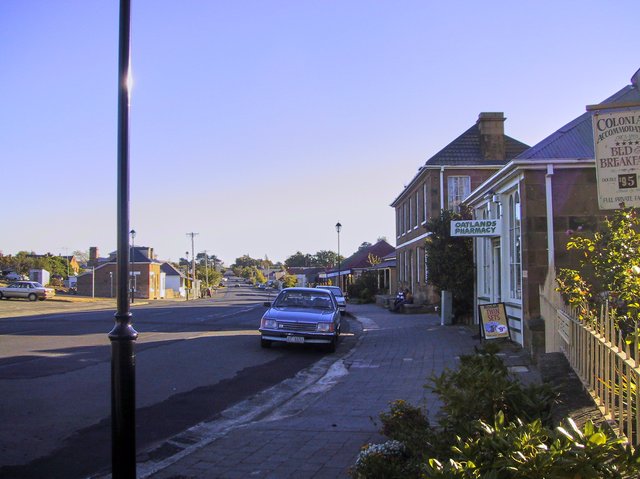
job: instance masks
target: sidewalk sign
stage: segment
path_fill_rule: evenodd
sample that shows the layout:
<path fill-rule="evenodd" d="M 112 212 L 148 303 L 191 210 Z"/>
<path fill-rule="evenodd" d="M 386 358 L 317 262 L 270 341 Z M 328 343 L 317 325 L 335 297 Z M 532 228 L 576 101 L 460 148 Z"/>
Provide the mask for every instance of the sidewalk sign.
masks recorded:
<path fill-rule="evenodd" d="M 505 338 L 510 339 L 510 331 L 506 311 L 505 302 L 498 303 L 484 304 L 478 305 L 481 333 L 481 338 L 487 340 Z"/>

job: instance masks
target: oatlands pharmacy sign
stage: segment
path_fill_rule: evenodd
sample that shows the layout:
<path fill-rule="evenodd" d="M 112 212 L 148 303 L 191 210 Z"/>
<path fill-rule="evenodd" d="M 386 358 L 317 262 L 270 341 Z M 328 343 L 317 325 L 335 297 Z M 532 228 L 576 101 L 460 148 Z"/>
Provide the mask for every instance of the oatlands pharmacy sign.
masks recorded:
<path fill-rule="evenodd" d="M 485 220 L 465 220 L 451 221 L 451 236 L 499 236 L 501 229 L 501 220 L 495 219 L 489 219 Z"/>
<path fill-rule="evenodd" d="M 628 207 L 640 207 L 640 187 L 638 183 L 640 168 L 640 109 L 635 107 L 631 109 L 612 111 L 598 111 L 593 114 L 593 124 L 599 209 L 617 209 L 622 202 Z"/>

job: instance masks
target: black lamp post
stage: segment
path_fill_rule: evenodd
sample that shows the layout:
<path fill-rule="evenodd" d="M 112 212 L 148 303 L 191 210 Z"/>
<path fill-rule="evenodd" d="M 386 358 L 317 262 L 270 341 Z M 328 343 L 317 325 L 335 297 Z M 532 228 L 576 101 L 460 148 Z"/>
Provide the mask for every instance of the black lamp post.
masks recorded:
<path fill-rule="evenodd" d="M 130 0 L 121 0 L 119 16 L 118 98 L 117 155 L 117 311 L 115 315 L 115 326 L 108 334 L 111 344 L 111 404 L 112 426 L 112 479 L 136 479 L 135 413 L 135 376 L 134 345 L 138 335 L 131 323 L 132 317 L 128 295 L 129 261 L 129 246 L 128 242 L 129 220 L 129 102 L 130 4 Z"/>
<path fill-rule="evenodd" d="M 338 259 L 339 263 L 338 276 L 338 285 L 342 290 L 341 275 L 341 267 L 340 246 L 340 233 L 342 226 L 340 222 L 337 222 L 335 226 L 338 236 Z"/>
<path fill-rule="evenodd" d="M 136 234 L 136 231 L 132 229 L 129 233 L 131 236 L 131 253 L 130 257 L 131 265 L 130 269 L 131 271 L 130 283 L 131 295 L 131 303 L 134 303 L 135 287 L 134 261 L 135 251 L 135 247 L 134 242 Z"/>

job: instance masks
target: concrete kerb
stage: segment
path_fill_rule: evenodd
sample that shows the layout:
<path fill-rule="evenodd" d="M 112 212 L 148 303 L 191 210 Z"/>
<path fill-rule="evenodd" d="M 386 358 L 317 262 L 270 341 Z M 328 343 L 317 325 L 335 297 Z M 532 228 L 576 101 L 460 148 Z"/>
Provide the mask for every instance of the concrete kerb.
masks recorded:
<path fill-rule="evenodd" d="M 363 337 L 359 337 L 355 345 L 345 354 L 337 359 L 333 356 L 324 358 L 294 376 L 239 403 L 225 410 L 214 420 L 200 423 L 159 444 L 154 445 L 139 454 L 140 457 L 149 459 L 137 463 L 137 478 L 144 479 L 170 466 L 221 438 L 234 429 L 263 421 L 273 421 L 297 414 L 300 410 L 295 400 L 309 394 L 316 394 L 331 388 L 343 376 L 347 374 L 344 363 L 356 350 Z M 111 478 L 111 474 L 99 475 L 91 477 L 103 479 Z M 350 315 L 349 316 L 358 321 L 357 317 Z M 165 455 L 168 450 L 170 455 Z"/>

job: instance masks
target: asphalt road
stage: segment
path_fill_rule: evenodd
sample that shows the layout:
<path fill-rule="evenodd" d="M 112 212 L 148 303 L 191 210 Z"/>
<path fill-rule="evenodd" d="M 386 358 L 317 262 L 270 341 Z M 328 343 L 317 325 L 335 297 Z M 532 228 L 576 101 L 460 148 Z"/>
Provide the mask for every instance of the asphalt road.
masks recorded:
<path fill-rule="evenodd" d="M 111 347 L 107 335 L 113 326 L 115 307 L 112 301 L 85 304 L 44 302 L 0 301 L 0 463 L 0 478 L 84 477 L 109 468 L 111 459 L 110 384 Z M 202 421 L 211 420 L 228 407 L 292 376 L 325 356 L 326 352 L 306 347 L 276 347 L 266 350 L 260 348 L 257 327 L 268 293 L 243 286 L 233 287 L 217 292 L 216 298 L 184 302 L 153 302 L 132 307 L 134 328 L 141 334 L 136 343 L 136 431 L 138 452 L 148 449 L 177 433 Z"/>

